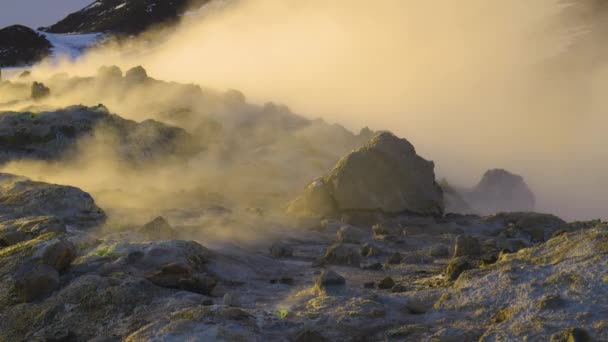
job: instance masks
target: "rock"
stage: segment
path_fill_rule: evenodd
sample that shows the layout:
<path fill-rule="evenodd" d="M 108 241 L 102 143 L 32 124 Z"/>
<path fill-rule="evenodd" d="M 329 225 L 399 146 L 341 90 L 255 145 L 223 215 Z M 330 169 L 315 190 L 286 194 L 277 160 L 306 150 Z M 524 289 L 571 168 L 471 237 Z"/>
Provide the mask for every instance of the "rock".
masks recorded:
<path fill-rule="evenodd" d="M 358 244 L 362 242 L 363 238 L 363 233 L 359 230 L 351 226 L 343 226 L 338 230 L 337 235 L 339 242 Z"/>
<path fill-rule="evenodd" d="M 50 89 L 43 84 L 41 83 L 35 82 L 32 84 L 31 91 L 31 98 L 35 100 L 41 99 L 50 95 Z"/>
<path fill-rule="evenodd" d="M 97 73 L 97 77 L 102 79 L 105 80 L 114 80 L 122 78 L 123 74 L 122 70 L 117 66 L 113 65 L 114 66 L 103 66 L 98 69 Z"/>
<path fill-rule="evenodd" d="M 373 263 L 373 264 L 363 267 L 363 269 L 370 270 L 379 270 L 383 269 L 383 265 L 380 263 Z"/>
<path fill-rule="evenodd" d="M 293 250 L 290 246 L 285 243 L 281 242 L 277 242 L 273 244 L 272 244 L 270 248 L 270 253 L 273 257 L 277 258 L 282 257 L 289 257 L 293 256 Z"/>
<path fill-rule="evenodd" d="M 9 67 L 30 65 L 38 62 L 50 54 L 52 46 L 50 42 L 43 36 L 37 33 L 33 30 L 27 27 L 20 25 L 14 25 L 0 29 L 0 68 L 5 67 Z"/>
<path fill-rule="evenodd" d="M 145 81 L 149 78 L 148 77 L 146 70 L 141 66 L 137 66 L 126 71 L 125 75 L 125 79 L 129 82 L 136 83 L 140 83 Z"/>
<path fill-rule="evenodd" d="M 366 288 L 371 289 L 375 287 L 375 282 L 371 281 L 372 282 L 365 282 L 364 284 L 364 288 Z"/>
<path fill-rule="evenodd" d="M 325 338 L 322 334 L 314 330 L 311 330 L 307 329 L 297 334 L 295 341 L 296 342 L 325 342 L 329 341 L 329 340 Z"/>
<path fill-rule="evenodd" d="M 148 238 L 154 240 L 168 240 L 175 239 L 178 234 L 169 224 L 163 217 L 158 217 L 153 220 L 147 223 L 141 227 L 138 231 L 139 233 L 144 235 Z"/>
<path fill-rule="evenodd" d="M 307 186 L 303 194 L 291 204 L 288 211 L 293 214 L 305 214 L 322 216 L 351 211 L 378 211 L 389 214 L 408 212 L 429 215 L 441 215 L 443 211 L 442 191 L 435 181 L 434 164 L 418 156 L 413 146 L 406 139 L 400 139 L 388 132 L 382 132 L 375 135 L 364 147 L 349 154 L 340 160 L 331 172 Z"/>
<path fill-rule="evenodd" d="M 493 224 L 504 227 L 513 232 L 521 232 L 530 237 L 531 242 L 541 242 L 545 241 L 552 236 L 554 232 L 561 230 L 569 230 L 568 225 L 565 221 L 554 215 L 546 214 L 523 212 L 512 212 L 508 213 L 500 213 L 482 218 L 485 223 Z"/>
<path fill-rule="evenodd" d="M 334 293 L 339 290 L 341 290 L 345 287 L 346 281 L 344 277 L 335 272 L 331 270 L 325 270 L 318 276 L 315 282 L 315 291 L 325 293 Z"/>
<path fill-rule="evenodd" d="M 479 183 L 468 193 L 464 195 L 466 201 L 478 212 L 485 215 L 500 212 L 534 211 L 535 205 L 535 196 L 521 176 L 513 174 L 503 169 L 493 169 L 486 172 Z"/>
<path fill-rule="evenodd" d="M 192 277 L 192 269 L 189 265 L 181 263 L 174 263 L 163 266 L 161 270 L 157 272 L 148 274 L 144 277 L 153 283 L 158 286 L 172 288 L 180 288 L 180 280 L 184 279 L 188 279 Z"/>
<path fill-rule="evenodd" d="M 27 265 L 22 267 L 16 272 L 14 281 L 15 285 L 15 291 L 22 302 L 29 302 L 38 299 L 49 294 L 59 287 L 59 275 L 56 269 L 48 265 L 40 264 L 33 265 Z"/>
<path fill-rule="evenodd" d="M 336 213 L 337 207 L 335 202 L 327 188 L 323 179 L 320 178 L 315 180 L 308 185 L 306 187 L 303 195 L 297 198 L 287 207 L 287 213 L 295 216 L 311 216 L 326 217 L 331 216 Z"/>
<path fill-rule="evenodd" d="M 64 239 L 58 239 L 60 240 L 55 240 L 46 245 L 39 251 L 35 254 L 40 254 L 40 261 L 44 264 L 51 266 L 60 272 L 66 269 L 76 257 L 76 248 L 73 243 Z"/>
<path fill-rule="evenodd" d="M 381 254 L 381 251 L 374 245 L 373 245 L 366 243 L 361 248 L 361 256 L 366 257 L 372 257 L 377 256 Z"/>
<path fill-rule="evenodd" d="M 204 276 L 196 275 L 189 278 L 185 278 L 179 279 L 178 283 L 180 289 L 187 291 L 201 294 L 206 295 L 210 295 L 213 290 L 217 284 L 217 280 L 213 277 L 209 276 Z"/>
<path fill-rule="evenodd" d="M 234 293 L 226 293 L 223 298 L 223 305 L 228 306 L 235 307 L 239 307 L 241 306 L 241 302 L 240 297 L 238 294 Z"/>
<path fill-rule="evenodd" d="M 105 214 L 96 204 L 93 198 L 87 193 L 75 187 L 50 184 L 32 181 L 24 177 L 0 173 L 0 215 L 5 219 L 17 219 L 30 216 L 53 216 L 68 224 L 81 228 L 96 226 L 105 221 Z M 49 230 L 44 227 L 39 227 L 40 231 Z M 54 221 L 50 224 L 55 226 Z"/>
<path fill-rule="evenodd" d="M 378 283 L 378 288 L 381 289 L 389 289 L 394 288 L 392 287 L 396 285 L 395 284 L 394 280 L 390 277 L 387 277 L 383 279 Z"/>
<path fill-rule="evenodd" d="M 440 258 L 445 258 L 449 257 L 449 251 L 448 247 L 442 244 L 437 244 L 432 246 L 431 246 L 428 251 L 429 255 L 433 257 Z"/>
<path fill-rule="evenodd" d="M 397 252 L 395 252 L 388 257 L 385 264 L 392 265 L 400 264 L 402 259 L 401 254 Z"/>
<path fill-rule="evenodd" d="M 462 256 L 460 257 L 456 257 L 451 260 L 446 269 L 445 277 L 449 281 L 453 281 L 457 279 L 463 271 L 473 268 L 473 266 L 466 257 Z"/>
<path fill-rule="evenodd" d="M 470 236 L 459 235 L 456 239 L 454 251 L 454 257 L 467 256 L 479 256 L 481 253 L 481 247 L 478 239 Z"/>
<path fill-rule="evenodd" d="M 547 295 L 542 298 L 541 299 L 537 304 L 536 307 L 540 310 L 553 310 L 558 309 L 566 305 L 567 303 L 566 301 L 561 298 L 559 294 L 555 294 L 551 295 Z"/>
<path fill-rule="evenodd" d="M 400 293 L 405 292 L 407 291 L 407 287 L 401 284 L 396 284 L 391 288 L 391 292 L 396 293 Z"/>
<path fill-rule="evenodd" d="M 579 328 L 569 328 L 565 330 L 565 331 L 553 334 L 551 337 L 550 342 L 589 342 L 593 341 L 590 335 L 586 330 Z"/>
<path fill-rule="evenodd" d="M 388 222 L 384 222 L 378 223 L 372 226 L 372 230 L 375 238 L 386 236 L 391 236 L 398 237 L 403 235 L 403 229 L 398 223 L 394 222 Z"/>
<path fill-rule="evenodd" d="M 79 138 L 90 137 L 88 143 L 92 147 L 100 145 L 109 152 L 114 152 L 121 160 L 133 164 L 139 164 L 160 159 L 164 160 L 168 157 L 188 157 L 198 152 L 200 147 L 190 134 L 181 128 L 169 126 L 154 120 L 148 120 L 138 123 L 110 113 L 103 105 L 92 107 L 74 106 L 63 109 L 33 113 L 25 112 L 0 112 L 0 144 L 3 148 L 0 152 L 0 163 L 18 159 L 58 160 L 77 150 Z"/>
<path fill-rule="evenodd" d="M 426 313 L 428 310 L 428 305 L 423 302 L 423 301 L 412 298 L 411 298 L 407 301 L 406 308 L 406 309 L 410 314 L 417 315 Z"/>
<path fill-rule="evenodd" d="M 337 243 L 327 248 L 324 256 L 319 259 L 314 263 L 317 265 L 333 264 L 342 265 L 347 265 L 352 266 L 359 267 L 361 258 L 359 250 L 356 245 L 345 244 L 341 243 Z"/>

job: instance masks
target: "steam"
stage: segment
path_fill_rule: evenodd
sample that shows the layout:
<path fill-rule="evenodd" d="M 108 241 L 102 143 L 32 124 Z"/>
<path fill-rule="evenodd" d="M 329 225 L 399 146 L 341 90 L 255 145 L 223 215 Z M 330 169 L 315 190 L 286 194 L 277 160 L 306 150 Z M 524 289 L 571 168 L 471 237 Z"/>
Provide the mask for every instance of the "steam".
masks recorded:
<path fill-rule="evenodd" d="M 604 217 L 608 208 L 602 191 L 608 186 L 604 128 L 608 120 L 602 111 L 606 105 L 603 94 L 608 79 L 604 69 L 585 75 L 552 62 L 569 41 L 556 28 L 560 6 L 555 0 L 524 1 L 446 0 L 407 1 L 321 1 L 250 0 L 214 2 L 195 15 L 185 16 L 177 29 L 158 29 L 127 45 L 109 43 L 75 63 L 66 62 L 55 65 L 42 65 L 33 72 L 42 77 L 65 71 L 71 74 L 91 75 L 102 65 L 116 64 L 124 69 L 142 64 L 154 78 L 202 85 L 219 90 L 234 88 L 242 91 L 254 102 L 261 103 L 271 100 L 288 104 L 296 112 L 340 123 L 355 131 L 366 125 L 376 129 L 389 129 L 411 141 L 422 156 L 436 161 L 438 177 L 447 177 L 452 184 L 473 185 L 487 168 L 504 168 L 524 176 L 537 195 L 539 210 L 558 214 L 568 219 Z M 114 112 L 133 119 L 144 119 L 147 115 L 146 106 L 132 106 L 136 101 L 113 101 L 111 95 L 105 104 Z M 55 99 L 54 106 L 88 102 L 87 89 L 78 89 L 70 96 Z M 147 88 L 141 94 L 141 98 L 176 97 Z"/>

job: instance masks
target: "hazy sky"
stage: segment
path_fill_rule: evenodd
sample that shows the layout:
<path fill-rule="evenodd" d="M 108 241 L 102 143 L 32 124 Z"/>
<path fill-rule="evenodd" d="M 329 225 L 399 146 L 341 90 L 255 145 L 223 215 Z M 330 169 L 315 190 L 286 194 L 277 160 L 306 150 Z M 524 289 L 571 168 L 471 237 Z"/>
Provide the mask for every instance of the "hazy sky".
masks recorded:
<path fill-rule="evenodd" d="M 68 14 L 86 6 L 95 0 L 0 0 L 0 28 L 15 24 L 20 24 L 34 28 L 42 26 L 47 26 L 54 23 L 63 18 Z"/>

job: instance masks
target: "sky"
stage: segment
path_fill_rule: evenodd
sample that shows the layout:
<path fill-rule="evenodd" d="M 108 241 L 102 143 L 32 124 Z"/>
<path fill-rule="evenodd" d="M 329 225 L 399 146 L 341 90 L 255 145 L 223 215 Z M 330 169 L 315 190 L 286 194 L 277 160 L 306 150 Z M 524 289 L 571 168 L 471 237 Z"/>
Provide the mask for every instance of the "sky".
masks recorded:
<path fill-rule="evenodd" d="M 15 24 L 19 24 L 35 28 L 42 26 L 48 26 L 62 19 L 69 14 L 93 2 L 95 0 L 0 0 L 0 28 Z"/>

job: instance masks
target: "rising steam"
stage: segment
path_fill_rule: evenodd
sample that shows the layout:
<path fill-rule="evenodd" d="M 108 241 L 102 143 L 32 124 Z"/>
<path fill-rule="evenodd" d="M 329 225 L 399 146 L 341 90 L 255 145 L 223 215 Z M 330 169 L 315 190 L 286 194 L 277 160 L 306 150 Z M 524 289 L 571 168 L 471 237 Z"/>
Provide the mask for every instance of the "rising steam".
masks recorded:
<path fill-rule="evenodd" d="M 154 78 L 202 85 L 216 89 L 237 88 L 258 104 L 270 100 L 286 103 L 297 112 L 341 123 L 354 130 L 367 126 L 377 129 L 389 129 L 409 139 L 423 156 L 436 162 L 438 174 L 457 184 L 473 185 L 486 169 L 501 167 L 523 175 L 537 194 L 540 211 L 553 212 L 569 219 L 602 217 L 608 208 L 603 199 L 608 165 L 604 146 L 608 139 L 602 132 L 608 121 L 603 111 L 606 106 L 603 94 L 607 78 L 605 70 L 594 70 L 593 75 L 560 67 L 554 61 L 570 38 L 555 29 L 560 5 L 554 0 L 525 1 L 447 0 L 407 1 L 321 1 L 250 0 L 246 1 L 224 1 L 203 8 L 198 14 L 185 16 L 177 29 L 158 28 L 126 46 L 109 43 L 74 63 L 38 66 L 34 71 L 35 75 L 47 76 L 59 72 L 91 76 L 101 65 L 113 64 L 126 68 L 142 64 Z M 129 118 L 143 120 L 149 113 L 109 98 L 107 105 L 112 111 Z M 79 89 L 71 96 L 54 99 L 53 107 L 87 102 L 87 89 Z M 168 96 L 148 88 L 141 99 Z"/>

